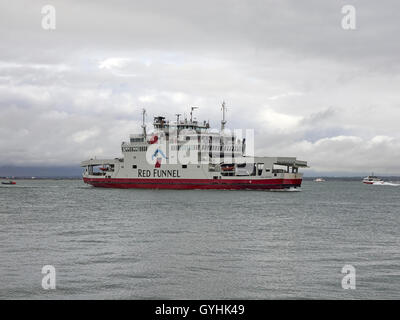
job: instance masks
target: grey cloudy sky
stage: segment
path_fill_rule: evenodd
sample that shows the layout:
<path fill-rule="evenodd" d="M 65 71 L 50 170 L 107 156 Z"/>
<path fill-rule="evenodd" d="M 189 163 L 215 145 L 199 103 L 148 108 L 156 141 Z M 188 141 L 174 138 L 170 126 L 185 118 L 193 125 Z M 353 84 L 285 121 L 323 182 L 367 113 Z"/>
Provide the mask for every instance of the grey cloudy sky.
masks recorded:
<path fill-rule="evenodd" d="M 0 165 L 74 165 L 89 157 L 114 157 L 120 155 L 120 144 L 129 134 L 140 130 L 140 108 L 146 108 L 150 117 L 161 113 L 172 119 L 175 113 L 187 113 L 191 105 L 199 106 L 197 119 L 210 119 L 212 126 L 219 126 L 221 100 L 228 101 L 228 126 L 232 128 L 255 128 L 257 155 L 297 156 L 309 162 L 314 171 L 360 173 L 374 171 L 380 174 L 400 174 L 400 40 L 400 1 L 336 0 L 212 1 L 18 1 L 0 3 Z M 356 30 L 343 30 L 341 6 L 351 3 L 356 9 Z M 41 8 L 48 3 L 56 8 L 56 30 L 43 30 Z"/>

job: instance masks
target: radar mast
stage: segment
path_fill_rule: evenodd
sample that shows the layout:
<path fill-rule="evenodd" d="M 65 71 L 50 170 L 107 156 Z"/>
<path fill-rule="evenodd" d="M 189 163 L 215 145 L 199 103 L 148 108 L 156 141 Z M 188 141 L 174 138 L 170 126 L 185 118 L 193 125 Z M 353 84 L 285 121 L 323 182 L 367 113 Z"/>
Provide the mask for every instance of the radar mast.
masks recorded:
<path fill-rule="evenodd" d="M 194 106 L 191 107 L 190 117 L 190 121 L 192 124 L 193 120 L 193 110 L 198 109 L 198 107 Z"/>
<path fill-rule="evenodd" d="M 142 112 L 142 122 L 143 134 L 145 141 L 146 139 L 146 126 L 145 121 L 146 111 L 143 107 Z"/>
<path fill-rule="evenodd" d="M 223 101 L 222 104 L 222 109 L 221 107 L 222 113 L 221 127 L 221 131 L 223 131 L 225 128 L 225 126 L 227 122 L 225 119 L 226 107 L 225 101 Z"/>

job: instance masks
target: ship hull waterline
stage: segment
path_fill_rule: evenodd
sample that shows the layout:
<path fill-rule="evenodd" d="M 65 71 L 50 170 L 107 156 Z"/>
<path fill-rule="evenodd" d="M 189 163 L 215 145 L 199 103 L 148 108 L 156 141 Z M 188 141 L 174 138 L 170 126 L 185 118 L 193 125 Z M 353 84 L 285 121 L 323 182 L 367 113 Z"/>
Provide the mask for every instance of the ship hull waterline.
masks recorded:
<path fill-rule="evenodd" d="M 92 178 L 84 177 L 83 180 L 86 184 L 89 184 L 95 187 L 110 188 L 133 189 L 168 189 L 183 190 L 206 189 L 235 190 L 271 190 L 296 188 L 301 187 L 302 179 L 143 179 L 121 178 Z"/>

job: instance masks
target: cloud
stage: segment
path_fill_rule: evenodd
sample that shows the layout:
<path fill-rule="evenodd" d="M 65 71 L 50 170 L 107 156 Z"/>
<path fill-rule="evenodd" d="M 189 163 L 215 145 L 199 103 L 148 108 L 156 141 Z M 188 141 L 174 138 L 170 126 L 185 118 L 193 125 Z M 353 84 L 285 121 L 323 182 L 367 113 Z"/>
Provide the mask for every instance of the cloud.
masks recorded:
<path fill-rule="evenodd" d="M 283 98 L 291 96 L 300 96 L 304 94 L 300 92 L 287 92 L 289 93 L 285 93 L 268 97 L 269 100 L 274 100 Z"/>
<path fill-rule="evenodd" d="M 299 141 L 295 144 L 280 145 L 278 150 L 274 145 L 261 151 L 268 154 L 271 150 L 278 151 L 279 155 L 296 155 L 300 158 L 308 159 L 313 172 L 318 172 L 333 173 L 338 172 L 351 174 L 377 172 L 381 174 L 398 174 L 399 167 L 398 160 L 400 157 L 400 140 L 392 137 L 374 137 L 370 139 L 364 139 L 354 136 L 336 136 L 329 138 L 325 138 L 312 142 L 305 140 Z"/>
<path fill-rule="evenodd" d="M 79 131 L 73 134 L 72 137 L 73 141 L 79 143 L 83 143 L 87 141 L 87 140 L 91 138 L 96 137 L 99 135 L 99 130 L 96 128 L 95 128 L 87 130 Z"/>
<path fill-rule="evenodd" d="M 299 125 L 303 118 L 301 116 L 297 116 L 283 113 L 277 112 L 267 107 L 266 106 L 260 115 L 259 119 L 261 123 L 259 124 L 261 125 L 263 124 L 272 130 L 278 130 L 285 131 L 289 130 L 289 131 L 297 129 Z"/>
<path fill-rule="evenodd" d="M 104 60 L 102 60 L 99 64 L 99 68 L 102 69 L 106 69 L 121 68 L 126 65 L 130 62 L 130 59 L 124 58 L 108 58 Z"/>

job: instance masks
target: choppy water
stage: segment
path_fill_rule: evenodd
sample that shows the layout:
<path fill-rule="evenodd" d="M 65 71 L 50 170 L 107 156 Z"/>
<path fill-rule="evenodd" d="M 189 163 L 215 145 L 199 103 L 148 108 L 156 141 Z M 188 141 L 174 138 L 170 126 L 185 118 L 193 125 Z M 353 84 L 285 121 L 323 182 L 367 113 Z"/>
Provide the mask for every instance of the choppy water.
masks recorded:
<path fill-rule="evenodd" d="M 328 181 L 324 183 L 303 182 L 303 192 L 227 191 L 184 191 L 96 189 L 85 185 L 80 181 L 27 180 L 17 182 L 17 186 L 0 186 L 0 298 L 57 299 L 77 298 L 122 299 L 207 299 L 239 298 L 250 299 L 295 298 L 370 299 L 400 299 L 400 187 L 364 185 L 360 182 Z M 341 269 L 346 263 L 356 267 L 356 290 L 343 290 Z M 56 269 L 56 290 L 45 291 L 41 286 L 43 265 L 53 265 Z"/>

